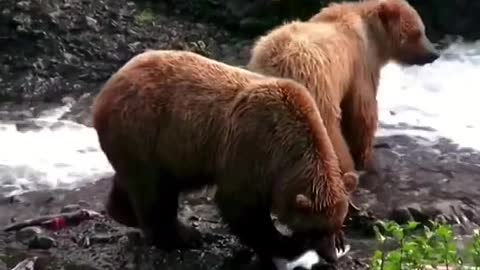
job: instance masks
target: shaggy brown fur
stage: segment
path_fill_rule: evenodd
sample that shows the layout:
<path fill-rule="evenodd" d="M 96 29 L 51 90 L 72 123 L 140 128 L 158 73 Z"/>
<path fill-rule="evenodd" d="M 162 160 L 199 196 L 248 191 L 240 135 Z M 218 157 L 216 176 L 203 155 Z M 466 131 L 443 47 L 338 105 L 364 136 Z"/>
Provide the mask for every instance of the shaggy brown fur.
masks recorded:
<path fill-rule="evenodd" d="M 390 59 L 407 65 L 432 63 L 439 56 L 426 36 L 423 23 L 416 11 L 405 0 L 366 0 L 368 1 L 335 3 L 325 8 L 306 22 L 296 21 L 280 26 L 258 39 L 252 51 L 252 56 L 248 65 L 248 69 L 265 74 L 293 79 L 305 85 L 313 95 L 318 105 L 333 144 L 341 162 L 342 171 L 347 172 L 355 169 L 365 169 L 370 172 L 375 172 L 373 161 L 373 143 L 378 120 L 376 93 L 381 69 Z"/>
<path fill-rule="evenodd" d="M 171 247 L 190 242 L 197 238 L 192 230 L 177 219 L 178 193 L 211 184 L 217 184 L 216 201 L 224 219 L 243 242 L 251 246 L 262 256 L 289 256 L 285 250 L 299 251 L 290 240 L 280 235 L 273 225 L 270 215 L 271 210 L 295 232 L 329 235 L 332 240 L 340 233 L 348 209 L 349 193 L 355 189 L 358 181 L 355 174 L 346 174 L 342 179 L 337 158 L 315 103 L 305 87 L 292 80 L 268 77 L 218 62 L 190 52 L 161 50 L 145 52 L 133 58 L 111 77 L 97 97 L 93 107 L 93 122 L 101 147 L 115 171 L 114 183 L 106 209 L 121 222 L 135 225 L 137 221 L 147 237 L 160 247 Z M 327 258 L 334 259 L 335 247 L 318 251 Z M 128 211 L 135 213 L 135 220 L 129 217 Z M 126 205 L 125 201 L 131 201 L 131 206 Z M 118 207 L 125 207 L 125 212 Z"/>

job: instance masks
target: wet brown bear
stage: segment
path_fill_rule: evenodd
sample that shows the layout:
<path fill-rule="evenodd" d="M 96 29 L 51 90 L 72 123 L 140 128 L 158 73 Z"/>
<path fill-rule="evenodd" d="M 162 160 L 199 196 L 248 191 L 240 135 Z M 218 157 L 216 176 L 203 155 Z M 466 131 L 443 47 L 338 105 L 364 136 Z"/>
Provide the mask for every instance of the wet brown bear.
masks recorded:
<path fill-rule="evenodd" d="M 180 247 L 195 239 L 198 233 L 177 219 L 178 194 L 210 184 L 217 184 L 216 202 L 224 219 L 232 231 L 246 244 L 252 247 L 261 258 L 276 256 L 285 257 L 298 255 L 297 242 L 282 235 L 274 228 L 270 215 L 271 210 L 295 232 L 327 235 L 341 244 L 341 229 L 348 209 L 349 193 L 356 188 L 357 179 L 352 172 L 341 178 L 338 160 L 312 97 L 303 86 L 291 80 L 268 77 L 218 62 L 190 52 L 161 50 L 146 52 L 134 57 L 110 78 L 97 97 L 93 106 L 93 122 L 101 147 L 115 171 L 113 186 L 107 206 L 115 219 L 135 225 L 137 220 L 147 239 L 162 248 Z M 334 246 L 318 251 L 324 257 L 334 260 Z M 128 209 L 135 213 L 136 220 L 129 217 Z M 117 207 L 126 207 L 125 212 Z"/>
<path fill-rule="evenodd" d="M 390 59 L 408 65 L 416 64 L 421 65 L 433 62 L 440 56 L 425 35 L 425 28 L 417 12 L 405 0 L 367 0 L 359 2 L 347 2 L 330 4 L 306 22 L 295 21 L 280 26 L 258 39 L 252 50 L 252 56 L 247 68 L 264 74 L 293 79 L 305 85 L 314 96 L 337 154 L 340 159 L 342 171 L 347 172 L 356 169 L 364 169 L 368 172 L 376 173 L 372 155 L 374 138 L 378 120 L 376 93 L 381 69 Z"/>

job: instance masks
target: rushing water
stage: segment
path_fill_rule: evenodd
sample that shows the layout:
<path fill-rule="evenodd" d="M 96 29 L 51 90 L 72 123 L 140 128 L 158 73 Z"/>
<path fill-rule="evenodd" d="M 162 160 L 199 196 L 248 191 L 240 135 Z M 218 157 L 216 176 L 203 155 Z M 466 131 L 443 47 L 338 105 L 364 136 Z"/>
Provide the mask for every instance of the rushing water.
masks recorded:
<path fill-rule="evenodd" d="M 31 190 L 53 188 L 74 188 L 88 181 L 93 181 L 106 174 L 111 172 L 112 168 L 99 148 L 95 130 L 75 122 L 59 119 L 63 114 L 69 111 L 71 104 L 66 104 L 65 106 L 45 111 L 39 116 L 29 121 L 0 121 L 0 194 L 11 195 Z M 23 128 L 18 124 L 27 122 L 29 127 Z"/>
<path fill-rule="evenodd" d="M 450 139 L 461 147 L 468 147 L 480 151 L 480 107 L 478 103 L 480 95 L 480 42 L 467 44 L 459 43 L 454 43 L 443 52 L 441 58 L 433 63 L 422 67 L 416 66 L 406 68 L 393 64 L 387 65 L 382 71 L 382 76 L 379 88 L 378 99 L 380 111 L 380 119 L 383 124 L 392 124 L 397 126 L 393 129 L 382 127 L 376 135 L 406 134 L 419 135 L 434 140 L 441 136 Z M 425 130 L 425 127 L 435 130 Z"/>
<path fill-rule="evenodd" d="M 435 140 L 439 135 L 448 138 L 461 146 L 480 149 L 480 105 L 478 105 L 477 91 L 480 84 L 480 43 L 463 44 L 455 43 L 444 51 L 443 56 L 432 64 L 421 67 L 401 67 L 395 64 L 389 64 L 382 72 L 382 76 L 378 97 L 382 127 L 377 135 L 402 134 L 420 135 Z M 41 116 L 30 120 L 36 128 L 28 130 L 21 129 L 15 121 L 0 121 L 0 194 L 6 195 L 43 188 L 72 188 L 87 182 L 97 180 L 99 176 L 111 173 L 112 169 L 99 147 L 95 131 L 91 128 L 71 121 L 59 120 L 62 115 L 69 110 L 71 103 L 62 107 L 43 112 Z M 429 127 L 432 131 L 424 127 Z"/>

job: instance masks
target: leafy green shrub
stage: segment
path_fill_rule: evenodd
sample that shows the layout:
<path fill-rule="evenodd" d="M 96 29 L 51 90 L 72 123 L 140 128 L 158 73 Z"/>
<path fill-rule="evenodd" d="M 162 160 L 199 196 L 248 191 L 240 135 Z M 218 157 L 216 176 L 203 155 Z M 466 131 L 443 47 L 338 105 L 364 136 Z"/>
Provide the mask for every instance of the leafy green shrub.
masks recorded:
<path fill-rule="evenodd" d="M 475 231 L 473 239 L 465 250 L 458 249 L 455 242 L 456 238 L 450 226 L 436 223 L 432 223 L 432 226 L 421 226 L 416 222 L 411 222 L 405 225 L 399 225 L 393 222 L 387 222 L 375 227 L 375 231 L 377 240 L 380 245 L 380 250 L 375 251 L 371 266 L 371 270 L 410 270 L 417 269 L 421 270 L 434 269 L 442 269 L 449 270 L 451 269 L 480 270 L 480 233 Z"/>

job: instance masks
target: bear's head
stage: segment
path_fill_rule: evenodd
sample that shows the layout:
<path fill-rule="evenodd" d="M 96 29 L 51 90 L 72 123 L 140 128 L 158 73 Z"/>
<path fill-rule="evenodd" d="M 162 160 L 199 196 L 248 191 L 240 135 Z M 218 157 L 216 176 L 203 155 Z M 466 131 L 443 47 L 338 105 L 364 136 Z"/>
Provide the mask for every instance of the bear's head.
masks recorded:
<path fill-rule="evenodd" d="M 406 65 L 422 65 L 434 62 L 440 55 L 426 35 L 425 31 L 425 27 L 421 18 L 415 9 L 405 0 L 377 0 L 373 14 L 379 21 L 385 36 L 383 40 L 379 39 L 380 43 L 389 44 L 390 58 L 398 63 Z"/>
<path fill-rule="evenodd" d="M 313 249 L 328 262 L 335 262 L 337 259 L 337 249 L 344 249 L 343 229 L 344 221 L 347 216 L 350 204 L 350 194 L 357 188 L 358 182 L 358 175 L 352 172 L 343 174 L 343 189 L 341 193 L 331 204 L 319 209 L 315 202 L 328 200 L 329 194 L 324 194 L 313 192 L 314 195 L 301 194 L 297 194 L 295 198 L 296 218 L 289 225 L 293 231 L 293 236 L 304 241 L 307 249 Z"/>

